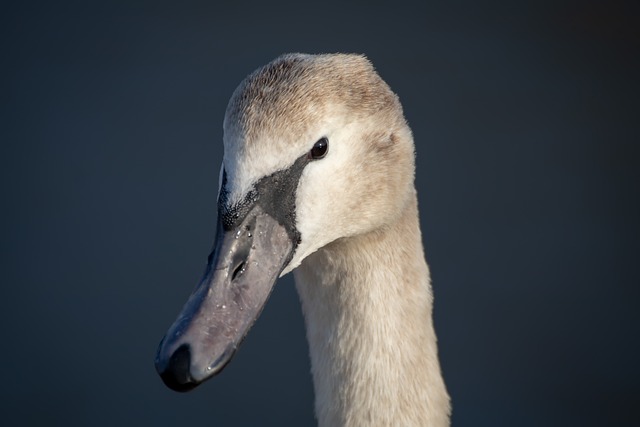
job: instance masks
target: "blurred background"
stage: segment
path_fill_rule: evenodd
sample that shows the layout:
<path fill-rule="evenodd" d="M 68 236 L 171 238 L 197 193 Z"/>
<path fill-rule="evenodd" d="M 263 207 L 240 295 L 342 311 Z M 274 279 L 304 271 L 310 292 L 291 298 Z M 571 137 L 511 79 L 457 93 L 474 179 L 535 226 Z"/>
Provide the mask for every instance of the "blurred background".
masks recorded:
<path fill-rule="evenodd" d="M 134 1 L 92 2 L 18 2 L 3 5 L 0 21 L 2 50 L 1 157 L 2 210 L 0 314 L 2 322 L 0 424 L 72 426 L 202 425 L 233 426 L 314 426 L 312 385 L 301 311 L 291 276 L 282 279 L 237 356 L 221 375 L 188 394 L 177 394 L 164 387 L 153 366 L 156 346 L 202 274 L 215 232 L 217 179 L 222 153 L 222 118 L 231 92 L 248 73 L 284 52 L 364 52 L 401 99 L 417 143 L 417 179 L 424 239 L 434 281 L 436 325 L 445 380 L 453 400 L 453 426 L 640 426 L 639 273 L 640 204 L 638 199 L 640 35 L 638 3 L 617 1 L 427 2 L 195 2 Z"/>

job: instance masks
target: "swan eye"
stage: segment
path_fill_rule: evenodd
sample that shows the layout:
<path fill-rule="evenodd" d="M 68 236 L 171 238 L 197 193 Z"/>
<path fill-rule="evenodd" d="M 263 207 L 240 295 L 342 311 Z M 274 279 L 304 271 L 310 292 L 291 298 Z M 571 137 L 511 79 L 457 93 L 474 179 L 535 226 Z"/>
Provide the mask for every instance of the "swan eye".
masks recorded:
<path fill-rule="evenodd" d="M 315 143 L 309 154 L 310 158 L 315 160 L 318 159 L 322 159 L 326 154 L 328 150 L 328 140 L 325 136 Z"/>

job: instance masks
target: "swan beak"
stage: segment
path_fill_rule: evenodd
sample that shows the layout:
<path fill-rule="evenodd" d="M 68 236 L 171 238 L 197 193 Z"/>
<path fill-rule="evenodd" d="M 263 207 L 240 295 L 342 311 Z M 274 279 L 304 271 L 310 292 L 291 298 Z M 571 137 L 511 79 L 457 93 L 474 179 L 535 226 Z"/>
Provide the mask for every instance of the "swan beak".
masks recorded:
<path fill-rule="evenodd" d="M 187 391 L 221 371 L 230 360 L 238 347 L 260 313 L 279 275 L 292 256 L 294 244 L 286 229 L 259 205 L 255 205 L 239 224 L 227 230 L 221 220 L 218 221 L 216 241 L 203 277 L 184 307 L 182 311 L 159 345 L 155 362 L 156 369 L 168 387 L 177 391 Z"/>

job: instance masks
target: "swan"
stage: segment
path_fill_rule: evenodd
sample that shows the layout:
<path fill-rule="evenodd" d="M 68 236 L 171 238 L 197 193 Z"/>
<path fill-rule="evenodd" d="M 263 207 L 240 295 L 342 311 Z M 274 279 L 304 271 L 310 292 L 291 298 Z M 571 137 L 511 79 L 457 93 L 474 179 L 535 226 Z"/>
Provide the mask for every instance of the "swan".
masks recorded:
<path fill-rule="evenodd" d="M 229 102 L 223 124 L 224 155 L 219 179 L 217 236 L 201 281 L 160 343 L 154 365 L 168 388 L 185 392 L 224 369 L 262 309 L 278 277 L 293 271 L 304 315 L 309 347 L 315 396 L 315 413 L 319 426 L 449 426 L 450 401 L 440 370 L 432 314 L 433 301 L 429 271 L 423 251 L 414 180 L 414 142 L 399 101 L 365 56 L 350 54 L 284 54 L 251 74 L 235 90 Z"/>

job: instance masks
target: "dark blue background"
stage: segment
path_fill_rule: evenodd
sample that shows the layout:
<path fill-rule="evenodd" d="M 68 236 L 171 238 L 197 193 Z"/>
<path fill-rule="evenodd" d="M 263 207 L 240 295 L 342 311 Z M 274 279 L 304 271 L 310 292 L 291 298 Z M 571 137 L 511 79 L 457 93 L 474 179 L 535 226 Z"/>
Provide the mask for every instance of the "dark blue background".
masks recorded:
<path fill-rule="evenodd" d="M 25 2 L 2 6 L 0 29 L 2 40 L 1 144 L 2 224 L 0 317 L 2 322 L 0 424 L 86 426 L 145 425 L 314 425 L 312 388 L 302 318 L 291 276 L 280 281 L 264 312 L 234 360 L 220 376 L 187 395 L 165 389 L 152 366 L 156 346 L 200 276 L 214 236 L 216 194 L 224 108 L 234 88 L 250 71 L 284 52 L 365 52 L 399 96 L 415 135 L 418 159 L 417 179 L 425 244 L 434 279 L 436 325 L 445 380 L 453 399 L 453 426 L 636 426 L 640 424 L 639 280 L 638 273 L 640 207 L 638 202 L 640 37 L 637 6 L 621 2 L 479 2 L 468 0 L 425 5 L 396 1 L 383 5 L 330 2 L 157 2 Z"/>

